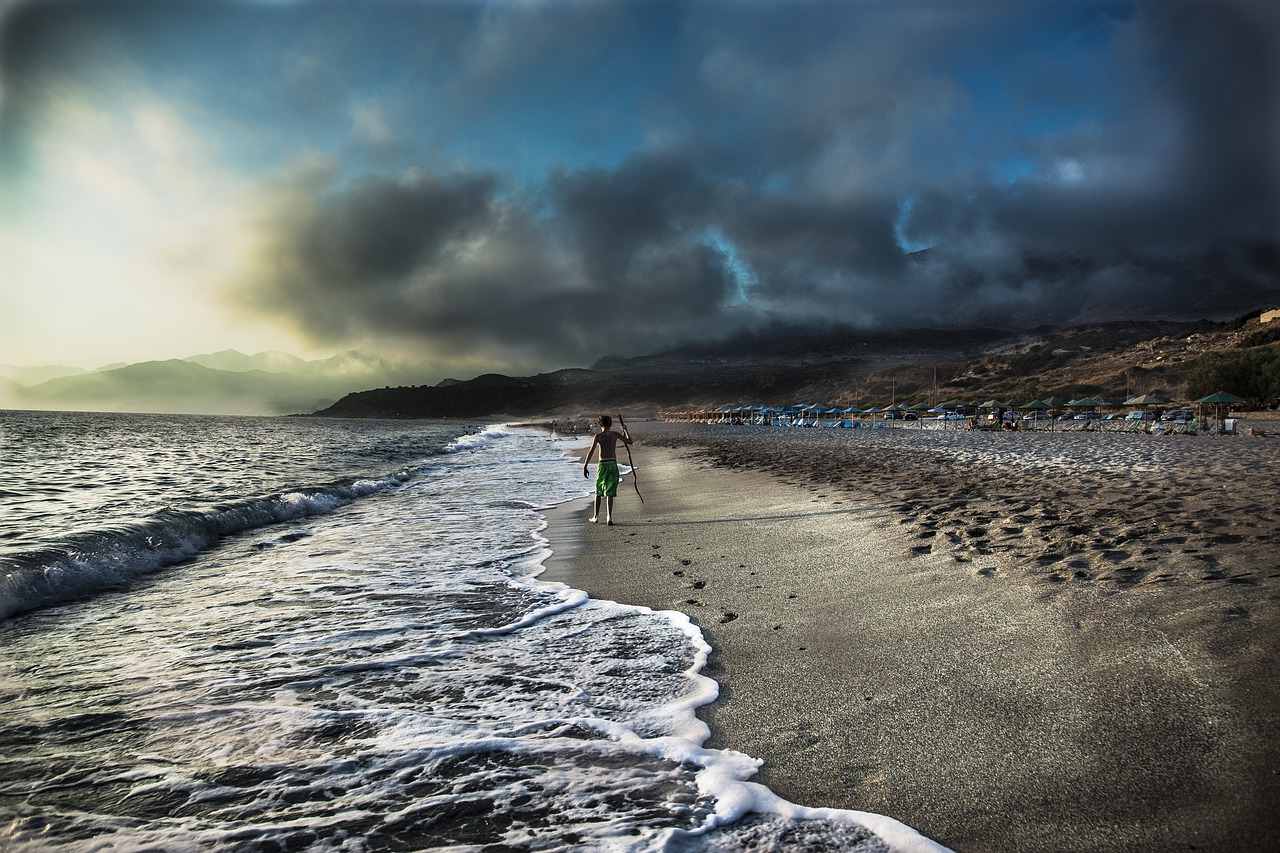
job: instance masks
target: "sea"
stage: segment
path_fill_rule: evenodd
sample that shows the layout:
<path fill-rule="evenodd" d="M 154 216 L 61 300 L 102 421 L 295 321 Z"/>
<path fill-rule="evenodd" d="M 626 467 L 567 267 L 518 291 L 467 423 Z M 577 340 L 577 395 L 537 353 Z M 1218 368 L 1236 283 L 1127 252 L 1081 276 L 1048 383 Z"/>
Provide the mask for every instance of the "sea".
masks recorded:
<path fill-rule="evenodd" d="M 760 762 L 740 752 L 703 748 L 709 732 L 695 711 L 717 697 L 717 684 L 701 674 L 710 647 L 684 616 L 592 599 L 580 591 L 537 579 L 551 546 L 542 536 L 547 508 L 587 497 L 579 463 L 585 442 L 514 424 L 0 411 L 0 849 L 7 851 L 806 851 L 931 851 L 943 849 L 887 816 L 792 804 L 750 780 Z"/>

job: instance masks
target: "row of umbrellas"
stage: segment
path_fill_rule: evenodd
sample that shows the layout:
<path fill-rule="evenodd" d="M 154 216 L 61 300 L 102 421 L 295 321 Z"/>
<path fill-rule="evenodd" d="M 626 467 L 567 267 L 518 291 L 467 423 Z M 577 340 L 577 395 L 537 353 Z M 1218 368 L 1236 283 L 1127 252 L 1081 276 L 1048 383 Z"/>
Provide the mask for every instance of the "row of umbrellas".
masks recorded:
<path fill-rule="evenodd" d="M 1013 402 L 1002 402 L 994 399 L 978 404 L 957 399 L 946 401 L 932 407 L 922 402 L 912 405 L 900 404 L 862 409 L 855 406 L 843 407 L 832 407 L 821 404 L 804 404 L 780 407 L 762 406 L 724 406 L 692 412 L 669 412 L 664 414 L 701 415 L 741 415 L 772 414 L 787 416 L 803 415 L 876 414 L 888 411 L 923 411 L 939 413 L 965 407 L 984 409 L 1048 410 L 1067 408 L 1112 408 L 1118 404 L 1096 397 L 1085 397 L 1066 401 L 1056 396 L 1020 404 Z M 1145 394 L 1128 398 L 1118 405 L 1139 407 L 1148 406 L 1171 405 L 1174 401 L 1158 394 Z M 1232 405 L 1244 402 L 1243 398 L 1220 391 L 1191 402 L 1198 404 Z"/>

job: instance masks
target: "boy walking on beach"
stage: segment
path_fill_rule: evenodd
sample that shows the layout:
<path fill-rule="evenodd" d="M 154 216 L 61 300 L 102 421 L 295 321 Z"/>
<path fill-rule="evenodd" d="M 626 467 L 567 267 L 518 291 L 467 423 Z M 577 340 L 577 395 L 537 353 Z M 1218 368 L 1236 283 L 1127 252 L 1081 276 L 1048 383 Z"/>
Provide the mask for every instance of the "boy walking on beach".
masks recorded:
<path fill-rule="evenodd" d="M 608 525 L 613 526 L 612 513 L 613 505 L 620 479 L 616 456 L 616 446 L 619 439 L 629 447 L 633 442 L 620 414 L 619 419 L 620 433 L 612 430 L 612 419 L 607 415 L 601 415 L 597 422 L 600 430 L 595 436 L 585 458 L 583 467 L 584 477 L 588 477 L 588 465 L 594 453 L 599 449 L 599 462 L 597 467 L 596 492 L 593 516 L 589 519 L 593 523 L 598 522 L 602 496 L 606 501 L 606 520 Z"/>

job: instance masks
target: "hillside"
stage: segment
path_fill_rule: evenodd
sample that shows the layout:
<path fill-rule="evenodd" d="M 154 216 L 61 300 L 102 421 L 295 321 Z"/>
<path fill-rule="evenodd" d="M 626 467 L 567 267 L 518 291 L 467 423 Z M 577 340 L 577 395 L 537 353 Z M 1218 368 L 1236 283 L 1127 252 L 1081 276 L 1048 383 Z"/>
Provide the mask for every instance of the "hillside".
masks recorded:
<path fill-rule="evenodd" d="M 447 380 L 435 386 L 387 388 L 351 394 L 316 415 L 332 417 L 518 417 L 623 410 L 640 414 L 732 404 L 783 404 L 808 401 L 853 405 L 983 398 L 1022 399 L 1053 395 L 1071 397 L 1093 394 L 1122 401 L 1129 394 L 1160 392 L 1179 400 L 1223 389 L 1250 398 L 1253 405 L 1272 404 L 1280 389 L 1280 319 L 1265 324 L 1257 311 L 1228 323 L 1155 321 L 1104 323 L 1027 334 L 994 329 L 924 330 L 890 336 L 869 335 L 846 329 L 776 330 L 715 344 L 629 359 L 609 356 L 588 369 L 565 370 L 523 378 L 491 374 L 467 381 Z"/>
<path fill-rule="evenodd" d="M 0 403 L 26 408 L 154 412 L 266 415 L 308 412 L 326 406 L 354 389 L 405 380 L 408 371 L 376 357 L 352 351 L 310 362 L 282 352 L 263 352 L 252 356 L 228 350 L 184 358 L 112 366 L 91 372 L 69 368 L 28 369 L 20 375 L 42 381 L 24 383 L 14 378 L 0 383 Z"/>

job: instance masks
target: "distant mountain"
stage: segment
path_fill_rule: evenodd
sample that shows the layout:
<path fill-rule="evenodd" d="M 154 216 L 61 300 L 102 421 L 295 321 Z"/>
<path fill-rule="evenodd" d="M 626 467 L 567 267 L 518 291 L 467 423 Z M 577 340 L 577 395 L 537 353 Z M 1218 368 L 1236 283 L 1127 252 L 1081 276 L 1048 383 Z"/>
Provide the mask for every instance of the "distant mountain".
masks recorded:
<path fill-rule="evenodd" d="M 564 370 L 522 378 L 491 374 L 467 381 L 447 380 L 430 387 L 392 387 L 356 392 L 315 414 L 330 417 L 489 417 L 578 416 L 620 411 L 644 416 L 666 409 L 684 410 L 748 404 L 780 405 L 808 402 L 866 407 L 896 401 L 911 404 L 950 399 L 1030 399 L 1043 396 L 1079 397 L 1093 394 L 1123 401 L 1125 395 L 1158 391 L 1180 400 L 1222 389 L 1271 406 L 1280 390 L 1280 320 L 1265 321 L 1260 310 L 1226 323 L 1157 321 L 1117 322 L 1027 331 L 988 329 L 926 329 L 891 334 L 868 334 L 846 329 L 777 329 L 720 342 L 633 358 L 607 356 L 587 370 Z M 1253 380 L 1272 376 L 1270 384 Z"/>
<path fill-rule="evenodd" d="M 307 361 L 288 353 L 276 351 L 265 351 L 250 356 L 233 349 L 218 352 L 187 357 L 181 360 L 217 370 L 236 372 L 245 372 L 257 370 L 267 373 L 287 373 L 305 369 L 308 365 Z"/>
<path fill-rule="evenodd" d="M 329 358 L 307 362 L 300 371 L 315 375 L 323 375 L 333 377 L 362 377 L 377 376 L 390 378 L 404 372 L 404 368 L 381 357 L 353 350 L 338 354 Z"/>
<path fill-rule="evenodd" d="M 266 352 L 250 355 L 230 350 L 179 359 L 143 362 L 90 372 L 65 373 L 30 384 L 11 382 L 3 395 L 8 404 L 26 408 L 263 415 L 305 413 L 324 407 L 356 389 L 386 385 L 412 378 L 406 369 L 383 359 L 354 352 L 310 362 L 282 352 Z M 23 375 L 41 377 L 40 369 L 30 369 Z"/>
<path fill-rule="evenodd" d="M 568 369 L 524 378 L 490 374 L 466 381 L 445 380 L 434 386 L 384 388 L 353 393 L 316 414 L 337 417 L 494 417 L 589 413 L 622 410 L 643 413 L 671 407 L 704 406 L 743 402 L 788 403 L 803 400 L 830 401 L 851 393 L 855 380 L 887 365 L 924 361 L 953 365 L 997 345 L 1013 343 L 1018 335 L 1003 329 L 923 329 L 889 334 L 839 327 L 779 326 L 719 341 L 633 358 L 605 356 L 588 369 Z"/>
<path fill-rule="evenodd" d="M 51 365 L 28 367 L 6 364 L 2 364 L 0 368 L 0 376 L 13 381 L 21 385 L 32 385 L 61 377 L 82 374 L 88 372 L 84 369 L 62 365 Z"/>

